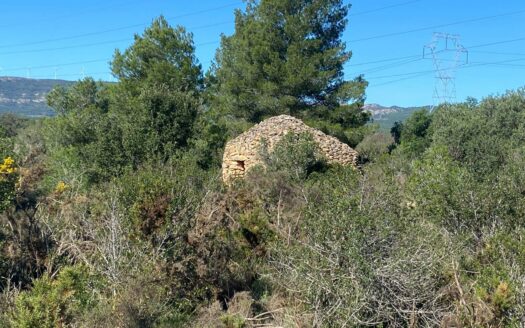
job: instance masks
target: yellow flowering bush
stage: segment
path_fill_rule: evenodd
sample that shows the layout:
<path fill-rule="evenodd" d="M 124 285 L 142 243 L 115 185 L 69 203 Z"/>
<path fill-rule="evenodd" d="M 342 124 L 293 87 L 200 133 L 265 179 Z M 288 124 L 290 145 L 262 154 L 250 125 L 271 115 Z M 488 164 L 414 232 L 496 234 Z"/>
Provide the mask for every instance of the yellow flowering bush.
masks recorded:
<path fill-rule="evenodd" d="M 5 210 L 9 205 L 13 199 L 15 195 L 15 190 L 16 182 L 18 178 L 18 171 L 16 167 L 15 162 L 11 157 L 6 157 L 0 164 L 0 211 Z"/>
<path fill-rule="evenodd" d="M 15 166 L 14 165 L 14 160 L 10 157 L 8 157 L 4 159 L 2 164 L 0 164 L 0 178 L 5 178 L 7 175 L 15 173 L 17 171 Z"/>

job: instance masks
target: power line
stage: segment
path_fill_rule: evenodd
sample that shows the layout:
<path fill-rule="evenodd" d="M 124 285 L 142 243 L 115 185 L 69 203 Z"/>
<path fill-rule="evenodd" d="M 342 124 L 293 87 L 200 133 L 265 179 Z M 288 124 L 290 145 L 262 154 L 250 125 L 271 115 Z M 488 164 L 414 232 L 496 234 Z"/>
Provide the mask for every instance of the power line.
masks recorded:
<path fill-rule="evenodd" d="M 421 56 L 419 55 L 412 55 L 410 56 L 405 56 L 378 60 L 367 62 L 363 62 L 355 64 L 348 63 L 350 67 L 367 65 L 376 63 L 391 62 L 406 59 L 408 60 L 383 66 L 376 67 L 364 72 L 374 72 L 389 69 L 409 63 L 411 58 L 417 61 L 421 59 L 414 59 Z M 30 52 L 36 52 L 58 50 L 85 47 L 96 45 L 128 41 L 132 41 L 129 39 L 119 39 L 121 40 L 116 40 L 64 47 L 57 47 L 55 48 L 27 50 L 22 52 L 12 52 L 0 53 L 1 54 L 10 54 Z M 525 37 L 518 38 L 476 45 L 467 48 L 479 48 L 525 40 Z M 372 79 L 384 78 L 388 77 L 411 76 L 408 78 L 413 78 L 411 75 L 423 73 L 426 74 L 434 71 L 425 71 L 421 72 L 413 72 L 409 73 L 392 75 L 381 77 L 369 77 Z M 477 65 L 508 65 L 514 67 L 520 67 L 523 65 L 509 64 L 508 61 L 489 63 L 479 62 L 471 63 Z M 34 69 L 71 65 L 93 62 L 103 60 L 96 60 L 94 61 L 88 61 L 72 63 L 50 65 L 34 67 Z M 476 19 L 477 20 L 498 17 L 524 12 L 524 11 L 515 12 L 499 15 L 490 16 Z M 197 44 L 195 44 L 195 47 L 212 44 L 217 44 L 221 41 L 213 41 Z M 204 28 L 212 26 L 216 26 L 219 24 L 212 24 L 193 28 L 193 29 Z M 13 70 L 22 70 L 22 68 L 17 68 L 13 69 L 4 69 L 4 71 Z M 473 64 L 466 67 L 475 67 Z M 514 55 L 522 55 L 520 54 L 511 54 Z M 458 22 L 450 24 L 458 24 Z"/>
<path fill-rule="evenodd" d="M 52 39 L 43 40 L 31 42 L 14 44 L 6 45 L 0 45 L 0 48 L 15 47 L 26 46 L 30 45 L 41 44 L 60 41 L 70 40 L 80 38 L 108 33 L 118 31 L 134 28 L 148 25 L 150 23 L 142 23 L 140 24 L 136 24 L 110 29 L 99 31 L 80 34 L 64 37 Z M 239 1 L 234 3 L 230 3 L 226 5 L 221 6 L 203 10 L 193 12 L 176 16 L 166 17 L 168 20 L 191 16 L 218 10 L 234 6 L 239 4 Z"/>
<path fill-rule="evenodd" d="M 513 56 L 525 56 L 525 53 L 511 53 L 503 52 L 487 51 L 473 50 L 469 52 L 475 53 L 486 54 L 496 55 Z"/>
<path fill-rule="evenodd" d="M 368 77 L 368 79 L 379 79 L 396 77 L 407 76 L 407 77 L 402 78 L 378 84 L 372 84 L 368 87 L 376 87 L 390 84 L 406 80 L 413 79 L 436 72 L 433 70 L 427 70 L 425 71 L 411 72 L 407 73 L 387 75 L 386 76 Z M 469 65 L 459 67 L 458 69 L 465 69 L 479 67 L 484 66 L 504 64 L 514 62 L 521 61 L 525 61 L 525 58 L 518 59 L 514 59 L 494 62 L 483 62 L 473 63 Z"/>
<path fill-rule="evenodd" d="M 71 14 L 52 17 L 38 19 L 36 20 L 31 20 L 31 23 L 47 21 L 58 21 L 67 18 L 81 16 L 91 12 L 98 12 L 105 11 L 112 8 L 116 7 L 120 7 L 124 5 L 128 6 L 134 3 L 141 2 L 140 0 L 132 1 L 128 1 L 117 3 L 107 6 L 89 9 L 85 10 L 80 13 L 75 13 Z M 4 28 L 16 26 L 25 26 L 29 23 L 27 22 L 21 22 L 12 24 L 8 24 L 0 25 L 0 28 Z M 98 4 L 107 4 L 107 1 L 103 1 Z"/>
<path fill-rule="evenodd" d="M 122 42 L 129 42 L 134 40 L 131 38 L 124 38 L 126 39 L 121 39 L 106 41 L 97 42 L 77 45 L 65 46 L 49 48 L 34 49 L 15 51 L 0 52 L 0 55 L 8 55 L 17 54 L 34 53 L 52 51 L 80 48 L 95 46 L 108 44 L 112 44 Z M 220 25 L 229 24 L 229 22 L 220 22 L 222 23 L 217 23 L 200 26 L 189 28 L 191 30 L 205 29 L 206 28 L 219 26 Z M 218 43 L 221 41 L 215 41 L 213 42 L 207 42 L 193 45 L 196 46 L 201 46 L 210 44 L 214 43 Z"/>
<path fill-rule="evenodd" d="M 370 73 L 398 67 L 410 63 L 419 61 L 423 59 L 420 55 L 413 55 L 409 56 L 404 56 L 359 63 L 350 65 L 351 67 L 368 65 L 378 63 L 397 61 L 399 62 L 388 65 L 374 67 L 371 69 L 363 71 L 357 73 L 361 74 L 366 73 Z M 112 58 L 107 58 L 105 59 L 101 59 L 82 61 L 59 64 L 52 64 L 40 66 L 33 66 L 32 70 L 39 69 L 52 68 L 99 62 L 109 62 Z M 369 79 L 381 79 L 404 76 L 410 76 L 416 74 L 426 74 L 436 72 L 433 70 L 429 70 L 425 71 L 421 71 L 380 76 L 366 77 Z M 516 64 L 512 64 L 508 61 L 504 61 L 502 62 L 471 62 L 471 66 L 476 65 L 507 65 L 513 67 L 521 67 L 525 65 Z M 2 68 L 2 71 L 19 71 L 26 70 L 28 67 L 19 67 L 15 68 L 8 68 L 6 69 Z M 217 44 L 221 41 L 211 41 L 194 45 L 199 46 L 214 44 Z M 525 59 L 514 59 L 511 61 L 524 61 Z M 128 41 L 128 39 L 123 40 L 111 41 L 109 42 Z M 411 59 L 406 61 L 398 61 L 404 59 Z M 519 56 L 520 54 L 514 54 Z M 521 54 L 523 57 L 525 54 Z M 401 79 L 405 81 L 405 78 Z"/>
<path fill-rule="evenodd" d="M 516 42 L 518 41 L 525 40 L 525 36 L 521 38 L 511 39 L 512 40 L 499 41 L 488 43 L 475 45 L 467 47 L 471 53 L 470 48 L 477 48 L 484 47 L 506 43 Z M 414 55 L 410 56 L 406 56 L 393 58 L 361 63 L 353 66 L 367 65 L 368 64 L 385 62 L 394 61 L 404 59 L 416 58 L 418 57 L 422 60 L 421 55 Z M 521 67 L 522 65 L 513 64 L 509 64 L 508 60 L 503 62 L 490 63 L 484 62 L 471 62 L 471 64 L 480 65 L 478 64 L 489 65 L 499 65 L 503 66 L 506 65 L 514 67 Z M 371 79 L 376 79 L 396 77 L 416 74 L 419 73 L 429 73 L 435 71 L 430 71 L 415 72 L 384 76 L 374 77 L 367 77 Z M 398 67 L 404 65 L 405 61 L 400 63 L 394 63 L 390 65 L 381 66 L 373 68 L 373 71 L 380 71 Z M 525 54 L 511 54 L 518 56 L 525 56 Z M 523 59 L 519 59 L 514 61 L 519 61 Z M 474 52 L 482 52 L 480 51 L 471 51 Z M 372 71 L 364 71 L 369 73 Z M 504 54 L 502 53 L 494 53 L 497 54 Z M 469 67 L 474 65 L 470 65 Z"/>
<path fill-rule="evenodd" d="M 418 28 L 399 32 L 396 32 L 379 35 L 358 39 L 350 40 L 347 42 L 361 42 L 378 39 L 385 38 L 413 33 L 422 31 L 433 30 L 451 26 L 469 23 L 476 22 L 498 18 L 525 13 L 525 10 L 518 11 L 510 12 L 503 14 L 493 15 L 470 19 L 458 21 L 450 23 Z"/>
<path fill-rule="evenodd" d="M 399 82 L 406 80 L 413 79 L 418 77 L 423 76 L 428 74 L 428 72 L 424 72 L 426 73 L 421 73 L 415 76 L 407 77 L 386 82 L 378 84 L 372 84 L 367 87 L 368 88 L 372 88 L 382 86 Z M 431 72 L 433 72 L 432 70 Z"/>
<path fill-rule="evenodd" d="M 525 61 L 525 58 L 521 58 L 517 59 L 513 59 L 500 61 L 494 62 L 480 62 L 474 63 L 471 65 L 460 67 L 460 69 L 464 69 L 469 68 L 483 66 L 496 65 L 500 65 L 512 63 L 514 62 Z"/>
<path fill-rule="evenodd" d="M 107 62 L 111 59 L 98 59 L 96 60 L 80 61 L 61 64 L 46 65 L 38 66 L 32 66 L 31 69 L 33 70 L 37 69 L 54 68 L 66 66 L 72 66 L 82 64 L 94 63 L 101 62 Z M 2 71 L 18 71 L 25 70 L 28 68 L 26 67 L 18 67 L 16 68 L 2 69 Z"/>
<path fill-rule="evenodd" d="M 416 74 L 422 74 L 435 73 L 435 70 L 422 70 L 424 71 L 419 71 L 404 73 L 394 74 L 379 76 L 366 77 L 369 79 L 385 79 L 395 77 L 411 76 Z"/>
<path fill-rule="evenodd" d="M 470 49 L 473 49 L 482 47 L 486 47 L 490 46 L 503 44 L 507 43 L 511 43 L 525 40 L 525 37 L 519 37 L 521 38 L 509 39 L 510 40 L 499 41 L 488 43 L 473 46 L 469 46 L 466 48 Z"/>
<path fill-rule="evenodd" d="M 77 77 L 81 77 L 82 75 L 86 75 L 88 76 L 93 75 L 112 74 L 111 72 L 107 71 L 98 71 L 100 72 L 95 72 L 87 74 L 88 73 L 84 74 L 86 72 L 62 74 L 60 74 L 56 76 L 60 78 L 65 77 L 73 77 L 73 76 Z M 52 79 L 50 75 L 39 75 L 41 76 L 35 76 L 31 78 L 42 79 Z"/>
<path fill-rule="evenodd" d="M 400 60 L 407 59 L 413 59 L 419 57 L 421 57 L 421 55 L 414 55 L 410 56 L 405 56 L 393 58 L 379 60 L 367 62 L 360 63 L 354 64 L 350 62 L 345 63 L 345 66 L 347 63 L 349 67 L 360 66 L 368 65 L 371 64 L 387 62 Z"/>
<path fill-rule="evenodd" d="M 407 80 L 418 78 L 422 76 L 429 75 L 430 73 L 434 73 L 435 72 L 433 70 L 425 71 L 408 73 L 405 75 L 414 75 L 390 81 L 385 82 L 378 84 L 372 84 L 367 87 L 368 88 L 373 88 L 377 87 L 391 84 Z M 474 67 L 478 66 L 497 65 L 501 65 L 504 63 L 477 63 L 477 65 L 467 66 L 461 67 L 457 69 L 462 69 Z M 383 78 L 388 78 L 397 77 L 401 75 L 389 75 L 391 76 L 374 77 L 374 79 Z M 525 64 L 521 66 L 525 67 Z M 525 60 L 525 59 L 521 59 L 521 60 Z"/>
<path fill-rule="evenodd" d="M 360 72 L 360 74 L 371 73 L 384 70 L 388 70 L 389 69 L 394 68 L 423 60 L 424 59 L 419 56 L 418 57 L 420 58 L 415 59 L 407 60 L 396 63 L 390 65 L 386 65 L 373 68 Z"/>
<path fill-rule="evenodd" d="M 53 42 L 70 40 L 80 38 L 114 32 L 129 29 L 148 25 L 150 23 L 141 23 L 139 24 L 135 24 L 104 30 L 58 38 L 36 41 L 16 44 L 0 45 L 0 48 L 15 47 L 25 46 L 32 45 L 41 44 Z M 224 5 L 216 7 L 174 16 L 166 17 L 168 20 L 181 18 L 200 14 L 215 11 L 234 6 L 242 4 L 238 2 L 235 2 Z M 367 14 L 392 8 L 406 5 L 418 2 L 425 1 L 423 0 L 414 0 L 400 3 L 399 3 L 353 14 L 347 16 L 357 16 Z M 0 27 L 8 27 L 11 25 L 1 25 Z"/>
<path fill-rule="evenodd" d="M 90 47 L 100 45 L 110 44 L 114 44 L 120 42 L 128 42 L 133 40 L 130 38 L 121 39 L 91 43 L 76 45 L 58 47 L 34 49 L 30 50 L 14 51 L 0 52 L 0 55 L 6 55 L 21 54 L 34 53 L 45 52 L 70 49 Z"/>
<path fill-rule="evenodd" d="M 349 14 L 348 17 L 352 17 L 364 15 L 376 12 L 381 11 L 392 8 L 403 6 L 410 4 L 420 2 L 424 0 L 411 0 L 413 1 L 409 1 L 401 3 L 394 4 L 378 8 L 360 12 L 354 13 Z"/>

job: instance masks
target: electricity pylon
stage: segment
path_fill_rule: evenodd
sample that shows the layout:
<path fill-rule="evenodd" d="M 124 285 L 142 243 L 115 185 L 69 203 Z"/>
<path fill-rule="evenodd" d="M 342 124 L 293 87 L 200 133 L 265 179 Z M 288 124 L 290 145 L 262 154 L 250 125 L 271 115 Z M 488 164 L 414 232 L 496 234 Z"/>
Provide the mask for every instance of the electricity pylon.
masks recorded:
<path fill-rule="evenodd" d="M 435 84 L 433 97 L 434 101 L 434 105 L 432 109 L 438 105 L 444 103 L 453 103 L 456 99 L 456 92 L 455 75 L 458 67 L 468 64 L 468 50 L 460 44 L 460 35 L 455 35 L 444 33 L 434 33 L 432 42 L 424 47 L 423 54 L 423 58 L 433 60 L 435 71 Z"/>

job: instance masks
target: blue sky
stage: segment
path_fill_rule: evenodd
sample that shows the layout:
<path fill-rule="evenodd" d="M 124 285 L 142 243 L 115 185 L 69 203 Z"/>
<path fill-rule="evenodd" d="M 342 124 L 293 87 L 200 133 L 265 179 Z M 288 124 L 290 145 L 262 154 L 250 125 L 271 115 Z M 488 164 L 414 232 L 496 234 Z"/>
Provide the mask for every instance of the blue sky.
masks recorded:
<path fill-rule="evenodd" d="M 460 35 L 462 44 L 468 51 L 469 63 L 456 71 L 457 100 L 462 100 L 469 96 L 480 98 L 490 94 L 499 94 L 525 85 L 523 77 L 525 62 L 525 0 L 488 1 L 480 0 L 353 0 L 344 39 L 354 55 L 345 69 L 346 78 L 351 78 L 362 73 L 371 84 L 367 92 L 367 102 L 403 106 L 432 104 L 435 81 L 433 60 L 423 58 L 423 47 L 432 42 L 433 31 Z M 208 67 L 219 44 L 220 33 L 233 34 L 233 9 L 243 7 L 241 0 L 204 0 L 196 1 L 166 0 L 46 1 L 29 0 L 23 1 L 8 0 L 0 2 L 0 75 L 40 78 L 59 78 L 73 80 L 88 76 L 104 80 L 111 79 L 108 62 L 116 48 L 124 49 L 132 43 L 134 33 L 141 33 L 151 20 L 163 13 L 173 25 L 181 24 L 194 33 L 197 55 L 204 68 Z M 452 63 L 454 52 L 443 52 L 438 55 L 444 64 Z M 438 43 L 436 49 L 441 49 L 444 44 Z"/>

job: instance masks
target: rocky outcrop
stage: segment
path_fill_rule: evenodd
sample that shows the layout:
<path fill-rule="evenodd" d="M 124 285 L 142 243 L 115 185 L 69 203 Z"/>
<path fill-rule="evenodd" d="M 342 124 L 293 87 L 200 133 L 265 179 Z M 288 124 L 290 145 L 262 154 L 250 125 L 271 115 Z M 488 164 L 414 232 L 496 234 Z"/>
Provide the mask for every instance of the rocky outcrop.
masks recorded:
<path fill-rule="evenodd" d="M 331 136 L 329 136 L 318 130 L 308 126 L 298 119 L 287 115 L 280 115 L 268 119 L 260 123 L 227 143 L 225 148 L 222 166 L 222 179 L 228 185 L 233 179 L 243 177 L 250 168 L 263 163 L 260 157 L 261 141 L 264 140 L 270 152 L 272 151 L 274 146 L 287 134 L 291 132 L 296 134 L 305 133 L 310 133 L 319 147 L 321 154 L 327 159 L 328 163 L 337 163 L 343 165 L 349 165 L 356 166 L 357 152 L 350 147 Z"/>

